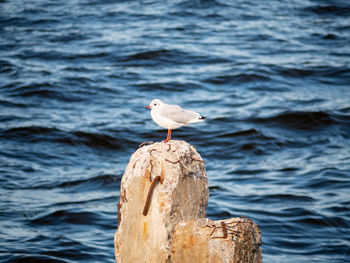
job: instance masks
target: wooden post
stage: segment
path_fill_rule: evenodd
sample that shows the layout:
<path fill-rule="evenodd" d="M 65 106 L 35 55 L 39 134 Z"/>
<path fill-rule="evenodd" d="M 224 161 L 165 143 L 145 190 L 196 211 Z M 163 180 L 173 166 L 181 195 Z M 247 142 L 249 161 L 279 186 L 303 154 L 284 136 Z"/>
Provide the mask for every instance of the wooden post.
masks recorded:
<path fill-rule="evenodd" d="M 114 242 L 117 263 L 152 262 L 177 262 L 181 263 L 192 262 L 250 262 L 257 263 L 261 262 L 261 236 L 257 225 L 247 218 L 228 219 L 223 221 L 212 221 L 205 218 L 209 194 L 207 177 L 203 160 L 194 147 L 183 141 L 172 140 L 166 143 L 156 143 L 138 149 L 131 157 L 122 179 L 118 218 L 119 223 Z"/>

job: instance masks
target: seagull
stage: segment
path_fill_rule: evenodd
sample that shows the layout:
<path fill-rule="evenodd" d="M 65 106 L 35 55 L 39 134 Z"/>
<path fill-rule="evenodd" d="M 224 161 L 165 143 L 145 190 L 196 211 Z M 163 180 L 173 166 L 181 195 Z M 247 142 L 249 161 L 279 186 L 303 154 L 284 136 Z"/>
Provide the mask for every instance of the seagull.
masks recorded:
<path fill-rule="evenodd" d="M 168 129 L 167 137 L 163 142 L 167 143 L 171 138 L 171 130 L 194 123 L 198 123 L 204 121 L 207 117 L 202 116 L 198 113 L 194 112 L 195 111 L 186 110 L 177 105 L 171 105 L 165 103 L 159 99 L 153 99 L 149 105 L 144 108 L 151 109 L 151 116 L 154 122 L 160 126 L 164 128 Z"/>

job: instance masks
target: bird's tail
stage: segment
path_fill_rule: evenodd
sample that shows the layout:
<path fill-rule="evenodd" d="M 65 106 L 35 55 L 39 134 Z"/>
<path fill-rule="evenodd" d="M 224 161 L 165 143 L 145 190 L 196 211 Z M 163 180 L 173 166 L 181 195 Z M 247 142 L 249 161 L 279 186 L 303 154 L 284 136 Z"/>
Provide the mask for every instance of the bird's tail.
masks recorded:
<path fill-rule="evenodd" d="M 197 123 L 202 122 L 207 119 L 206 118 L 205 116 L 202 116 L 197 113 L 193 112 L 193 115 L 196 115 L 187 123 Z"/>
<path fill-rule="evenodd" d="M 205 116 L 200 116 L 197 118 L 192 120 L 191 123 L 197 123 L 202 122 L 207 119 Z"/>

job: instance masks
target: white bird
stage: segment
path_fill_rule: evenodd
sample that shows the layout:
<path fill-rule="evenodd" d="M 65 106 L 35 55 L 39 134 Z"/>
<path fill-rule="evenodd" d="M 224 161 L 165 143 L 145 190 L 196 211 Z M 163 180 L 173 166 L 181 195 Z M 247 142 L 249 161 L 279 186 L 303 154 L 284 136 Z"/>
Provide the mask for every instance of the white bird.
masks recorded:
<path fill-rule="evenodd" d="M 149 105 L 145 107 L 151 109 L 151 116 L 155 123 L 164 128 L 168 129 L 167 138 L 162 142 L 168 142 L 171 138 L 171 130 L 193 123 L 198 123 L 203 121 L 207 118 L 193 111 L 186 110 L 177 105 L 170 105 L 163 102 L 159 99 L 153 99 Z"/>

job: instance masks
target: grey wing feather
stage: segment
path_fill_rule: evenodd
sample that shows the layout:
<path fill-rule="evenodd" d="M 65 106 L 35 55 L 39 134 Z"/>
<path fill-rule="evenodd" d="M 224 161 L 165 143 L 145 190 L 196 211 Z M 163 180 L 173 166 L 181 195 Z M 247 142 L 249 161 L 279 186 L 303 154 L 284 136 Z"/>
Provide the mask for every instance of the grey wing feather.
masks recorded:
<path fill-rule="evenodd" d="M 179 123 L 183 123 L 185 124 L 195 119 L 200 117 L 201 116 L 197 113 L 192 111 L 186 110 L 177 105 L 165 105 L 167 106 L 162 109 L 161 113 L 163 116 L 172 120 L 175 122 Z"/>

